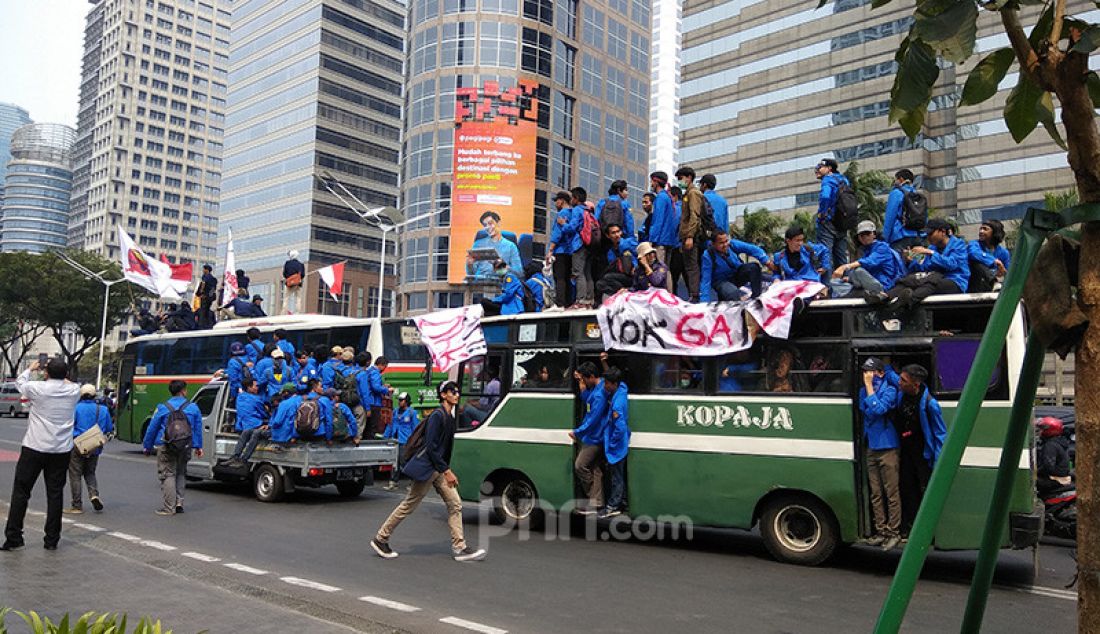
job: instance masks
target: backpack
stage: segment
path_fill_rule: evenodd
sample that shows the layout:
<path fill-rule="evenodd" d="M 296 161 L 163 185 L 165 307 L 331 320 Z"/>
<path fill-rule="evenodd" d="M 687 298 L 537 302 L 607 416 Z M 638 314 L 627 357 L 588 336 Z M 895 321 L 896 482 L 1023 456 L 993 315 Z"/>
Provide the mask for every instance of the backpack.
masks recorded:
<path fill-rule="evenodd" d="M 415 457 L 424 448 L 426 441 L 426 433 L 427 423 L 430 418 L 438 413 L 442 413 L 441 410 L 435 410 L 431 415 L 420 422 L 410 435 L 406 443 L 403 458 L 405 463 Z"/>
<path fill-rule="evenodd" d="M 527 285 L 525 282 L 521 282 L 522 292 L 521 296 L 523 307 L 525 313 L 532 313 L 539 312 L 537 300 L 532 290 Z"/>
<path fill-rule="evenodd" d="M 601 231 L 599 223 L 596 219 L 594 213 L 585 206 L 583 209 L 583 223 L 580 230 L 580 234 L 583 245 L 591 247 L 599 247 L 601 240 Z"/>
<path fill-rule="evenodd" d="M 719 231 L 725 232 L 729 232 L 729 227 L 723 228 L 718 227 L 715 220 L 714 209 L 708 198 L 703 193 L 702 197 L 704 202 L 704 206 L 700 218 L 700 225 L 703 239 L 707 241 L 713 240 Z"/>
<path fill-rule="evenodd" d="M 165 441 L 164 445 L 166 450 L 175 454 L 183 454 L 190 451 L 192 447 L 192 427 L 183 407 L 176 409 L 166 402 L 165 407 L 169 410 L 164 435 Z"/>
<path fill-rule="evenodd" d="M 902 214 L 902 222 L 904 229 L 914 231 L 922 231 L 926 226 L 928 219 L 928 206 L 926 197 L 922 194 L 914 190 L 906 192 L 903 189 L 903 198 L 901 208 Z"/>
<path fill-rule="evenodd" d="M 301 437 L 309 438 L 316 435 L 320 427 L 320 405 L 317 399 L 310 399 L 308 400 L 303 400 L 296 410 L 294 422 L 296 433 Z"/>
<path fill-rule="evenodd" d="M 600 225 L 601 232 L 605 235 L 608 227 L 613 224 L 622 227 L 625 234 L 625 228 L 624 224 L 625 218 L 625 212 L 621 200 L 606 198 L 601 212 Z"/>
<path fill-rule="evenodd" d="M 334 386 L 340 394 L 341 402 L 345 404 L 350 408 L 358 407 L 361 403 L 361 400 L 358 389 L 357 376 L 363 371 L 358 368 L 351 373 L 347 375 L 338 372 L 334 380 Z"/>
<path fill-rule="evenodd" d="M 333 413 L 333 439 L 338 440 L 343 440 L 348 438 L 349 434 L 349 422 L 343 408 L 338 404 L 334 404 Z"/>
<path fill-rule="evenodd" d="M 837 195 L 832 218 L 833 224 L 836 229 L 843 232 L 849 232 L 854 230 L 857 226 L 859 221 L 858 212 L 858 199 L 853 189 L 847 183 L 841 182 L 838 185 Z"/>
<path fill-rule="evenodd" d="M 541 278 L 533 277 L 529 280 L 534 280 L 540 287 L 543 300 L 543 311 L 556 305 L 555 299 L 556 299 L 554 286 Z"/>

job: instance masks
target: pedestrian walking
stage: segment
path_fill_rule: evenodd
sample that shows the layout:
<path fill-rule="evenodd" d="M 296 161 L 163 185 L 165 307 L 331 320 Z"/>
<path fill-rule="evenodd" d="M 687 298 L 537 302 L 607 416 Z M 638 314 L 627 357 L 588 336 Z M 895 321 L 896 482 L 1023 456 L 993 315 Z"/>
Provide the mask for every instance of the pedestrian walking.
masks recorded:
<path fill-rule="evenodd" d="M 417 508 L 430 488 L 434 488 L 446 504 L 453 557 L 458 562 L 478 561 L 485 558 L 485 549 L 470 549 L 464 538 L 461 513 L 462 505 L 458 491 L 459 481 L 450 467 L 455 432 L 457 428 L 456 409 L 460 396 L 459 386 L 454 381 L 446 381 L 437 389 L 441 407 L 434 411 L 422 425 L 420 434 L 413 434 L 406 448 L 411 454 L 402 472 L 414 481 L 406 496 L 385 521 L 371 541 L 371 546 L 379 556 L 387 559 L 397 557 L 398 553 L 390 547 L 389 541 L 396 527 Z"/>
<path fill-rule="evenodd" d="M 99 455 L 103 452 L 101 447 L 84 454 L 78 446 L 72 448 L 68 470 L 71 498 L 71 505 L 63 512 L 73 514 L 83 513 L 82 494 L 86 483 L 90 503 L 96 511 L 101 511 L 104 507 L 99 495 L 96 473 Z M 110 410 L 107 406 L 96 401 L 96 388 L 92 385 L 86 384 L 80 387 L 80 399 L 75 407 L 73 435 L 74 439 L 98 426 L 100 432 L 105 435 L 114 431 Z"/>
<path fill-rule="evenodd" d="M 18 550 L 24 546 L 23 525 L 29 499 L 39 476 L 43 475 L 46 487 L 47 513 L 45 524 L 44 549 L 55 550 L 60 539 L 62 524 L 63 489 L 73 444 L 74 409 L 79 397 L 79 386 L 67 380 L 68 367 L 62 359 L 55 358 L 46 363 L 46 381 L 31 381 L 31 375 L 41 368 L 36 361 L 16 379 L 16 386 L 22 397 L 29 400 L 28 423 L 15 471 L 4 542 L 0 547 L 4 551 Z"/>
<path fill-rule="evenodd" d="M 202 439 L 202 418 L 198 406 L 188 401 L 186 395 L 186 382 L 177 379 L 169 383 L 170 398 L 157 406 L 144 438 L 143 446 L 146 456 L 156 452 L 158 478 L 161 484 L 163 506 L 155 511 L 157 515 L 168 516 L 184 512 L 183 504 L 187 464 L 193 451 L 198 458 L 203 456 Z"/>

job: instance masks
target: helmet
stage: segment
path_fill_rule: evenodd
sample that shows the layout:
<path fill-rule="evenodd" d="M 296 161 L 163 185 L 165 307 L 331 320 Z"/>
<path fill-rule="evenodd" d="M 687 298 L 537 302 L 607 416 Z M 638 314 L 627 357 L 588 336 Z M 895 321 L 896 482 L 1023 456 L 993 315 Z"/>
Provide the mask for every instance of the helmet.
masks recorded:
<path fill-rule="evenodd" d="M 1036 421 L 1036 426 L 1040 431 L 1041 438 L 1050 438 L 1062 435 L 1064 428 L 1063 422 L 1058 418 L 1051 416 L 1047 416 Z"/>
<path fill-rule="evenodd" d="M 401 392 L 398 396 L 398 401 L 404 401 L 411 402 L 410 399 L 409 394 L 406 392 Z"/>

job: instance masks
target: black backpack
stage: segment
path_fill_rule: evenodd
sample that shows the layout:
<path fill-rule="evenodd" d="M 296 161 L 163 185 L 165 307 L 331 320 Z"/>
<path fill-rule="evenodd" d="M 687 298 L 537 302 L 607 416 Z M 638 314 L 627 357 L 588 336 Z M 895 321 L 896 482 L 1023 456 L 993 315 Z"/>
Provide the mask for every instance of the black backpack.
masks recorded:
<path fill-rule="evenodd" d="M 428 426 L 428 420 L 437 414 L 442 415 L 442 410 L 437 410 L 420 422 L 410 435 L 406 443 L 403 457 L 405 462 L 414 458 L 424 447 L 426 443 L 426 430 Z"/>
<path fill-rule="evenodd" d="M 625 212 L 621 201 L 615 199 L 609 198 L 605 200 L 601 213 L 600 224 L 600 231 L 605 235 L 609 226 L 613 224 L 621 227 L 625 230 L 624 222 L 625 218 Z"/>
<path fill-rule="evenodd" d="M 700 218 L 701 228 L 703 238 L 707 241 L 713 240 L 717 233 L 722 232 L 728 232 L 730 228 L 719 228 L 716 223 L 715 218 L 714 209 L 708 198 L 703 194 L 704 207 Z"/>
<path fill-rule="evenodd" d="M 334 385 L 340 394 L 341 402 L 345 404 L 350 408 L 358 407 L 361 403 L 361 400 L 358 389 L 357 377 L 363 370 L 357 368 L 349 374 L 345 375 L 338 372 L 334 380 Z"/>
<path fill-rule="evenodd" d="M 320 405 L 317 399 L 308 399 L 302 401 L 296 410 L 294 422 L 295 426 L 295 430 L 300 437 L 309 438 L 316 435 L 320 427 Z"/>
<path fill-rule="evenodd" d="M 192 447 L 192 427 L 188 418 L 182 407 L 175 410 L 167 401 L 165 405 L 169 412 L 165 428 L 165 449 L 169 452 L 176 454 L 183 454 L 190 451 Z"/>
<path fill-rule="evenodd" d="M 525 314 L 526 313 L 532 313 L 539 312 L 537 301 L 532 290 L 527 286 L 526 282 L 521 282 L 522 292 L 522 301 Z"/>
<path fill-rule="evenodd" d="M 922 231 L 926 227 L 928 219 L 928 206 L 926 197 L 922 194 L 914 190 L 905 192 L 903 189 L 902 212 L 902 223 L 905 230 Z"/>
<path fill-rule="evenodd" d="M 855 230 L 859 222 L 858 209 L 858 199 L 853 189 L 847 183 L 841 182 L 838 185 L 836 201 L 832 218 L 834 227 L 838 230 L 844 232 L 849 232 Z"/>

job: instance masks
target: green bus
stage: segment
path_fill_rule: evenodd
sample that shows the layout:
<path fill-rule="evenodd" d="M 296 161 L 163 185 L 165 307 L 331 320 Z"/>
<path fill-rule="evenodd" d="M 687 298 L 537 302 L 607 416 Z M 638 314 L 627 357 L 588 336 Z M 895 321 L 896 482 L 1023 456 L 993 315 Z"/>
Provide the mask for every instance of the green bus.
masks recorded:
<path fill-rule="evenodd" d="M 859 366 L 869 356 L 888 357 L 895 367 L 917 362 L 930 369 L 929 386 L 940 402 L 949 426 L 996 296 L 988 294 L 931 297 L 903 320 L 885 318 L 860 300 L 819 300 L 793 320 L 788 340 L 759 336 L 749 350 L 718 357 L 678 357 L 609 350 L 609 363 L 623 370 L 630 394 L 629 423 L 632 433 L 626 473 L 629 516 L 689 518 L 691 525 L 748 529 L 758 525 L 770 554 L 782 561 L 811 565 L 825 562 L 841 544 L 857 543 L 873 532 L 860 417 L 853 402 L 859 391 Z M 500 377 L 502 394 L 486 422 L 456 435 L 453 463 L 465 501 L 489 500 L 497 519 L 516 524 L 535 523 L 545 509 L 566 509 L 583 495 L 573 473 L 574 444 L 568 434 L 582 413 L 572 373 L 581 362 L 598 360 L 604 347 L 595 311 L 486 318 L 483 322 L 488 354 L 464 362 L 457 371 L 464 399 L 482 398 L 489 377 Z M 1025 327 L 1022 311 L 1018 309 L 936 534 L 937 549 L 978 549 L 1023 355 Z M 1021 456 L 1012 494 L 1006 546 L 1024 548 L 1038 541 L 1038 521 L 1030 450 Z"/>
<path fill-rule="evenodd" d="M 415 324 L 403 319 L 364 319 L 306 314 L 219 322 L 213 329 L 148 335 L 132 338 L 124 347 L 119 365 L 117 435 L 124 441 L 140 443 L 156 406 L 168 398 L 167 384 L 172 380 L 181 379 L 187 381 L 189 398 L 218 371 L 225 368 L 233 341 L 246 342 L 246 331 L 254 326 L 260 330 L 265 342 L 271 340 L 271 333 L 281 328 L 287 331 L 289 341 L 298 349 L 312 350 L 316 346 L 352 346 L 358 351 L 366 350 L 374 356 L 384 355 L 391 361 L 383 378 L 399 392 L 408 391 L 417 409 L 431 409 L 438 405 L 437 396 L 429 384 L 446 376 L 433 368 L 426 348 L 420 343 Z"/>

